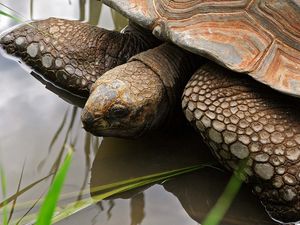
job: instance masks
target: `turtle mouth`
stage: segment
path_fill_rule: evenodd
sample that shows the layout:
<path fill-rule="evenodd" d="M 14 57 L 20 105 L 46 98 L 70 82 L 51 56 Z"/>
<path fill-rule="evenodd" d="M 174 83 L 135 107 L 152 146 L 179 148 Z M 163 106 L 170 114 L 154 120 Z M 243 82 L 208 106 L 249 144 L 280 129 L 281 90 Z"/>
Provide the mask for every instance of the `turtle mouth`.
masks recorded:
<path fill-rule="evenodd" d="M 88 132 L 96 136 L 109 137 L 133 138 L 137 138 L 145 134 L 149 127 L 148 128 L 148 123 L 146 123 L 140 126 L 128 126 L 128 124 L 119 122 L 117 123 L 113 123 L 108 121 L 101 117 L 95 118 L 89 113 L 83 113 L 82 118 L 83 128 Z"/>
<path fill-rule="evenodd" d="M 147 129 L 148 130 L 146 125 L 142 127 L 133 127 L 129 128 L 121 127 L 114 127 L 100 128 L 100 127 L 88 128 L 84 127 L 85 130 L 91 133 L 96 136 L 109 137 L 129 138 L 137 138 L 141 136 L 146 133 Z"/>
<path fill-rule="evenodd" d="M 104 114 L 98 115 L 86 109 L 83 109 L 81 116 L 83 127 L 86 131 L 96 136 L 108 137 L 108 136 L 112 137 L 131 138 L 137 138 L 145 134 L 151 127 L 151 123 L 152 119 L 136 116 L 136 113 L 131 113 L 123 118 L 116 118 L 112 117 L 112 118 L 108 117 Z"/>

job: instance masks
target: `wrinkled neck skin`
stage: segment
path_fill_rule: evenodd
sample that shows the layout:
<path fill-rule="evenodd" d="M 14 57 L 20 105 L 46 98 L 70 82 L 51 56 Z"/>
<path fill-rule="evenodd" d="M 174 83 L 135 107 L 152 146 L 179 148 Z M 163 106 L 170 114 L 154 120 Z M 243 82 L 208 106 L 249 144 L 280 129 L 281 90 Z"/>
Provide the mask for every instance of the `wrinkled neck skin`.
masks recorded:
<path fill-rule="evenodd" d="M 135 46 L 139 49 L 136 54 L 137 54 L 148 49 L 155 47 L 162 43 L 160 40 L 159 40 L 154 36 L 153 36 L 152 32 L 131 21 L 129 21 L 129 24 L 120 32 L 125 35 L 129 35 L 132 43 L 135 43 L 140 46 Z"/>
<path fill-rule="evenodd" d="M 155 48 L 141 53 L 132 57 L 128 62 L 135 61 L 139 61 L 150 68 L 160 79 L 164 86 L 168 99 L 170 106 L 173 107 L 180 101 L 183 90 L 187 82 L 195 71 L 202 63 L 203 59 L 174 45 L 169 43 L 165 43 Z"/>
<path fill-rule="evenodd" d="M 165 44 L 137 55 L 130 59 L 128 63 L 115 68 L 109 71 L 97 80 L 91 89 L 91 94 L 86 104 L 82 114 L 82 121 L 85 129 L 97 136 L 111 136 L 127 138 L 136 138 L 144 134 L 148 131 L 161 128 L 171 116 L 180 102 L 181 94 L 186 83 L 197 67 L 197 58 L 191 54 L 170 44 Z M 171 118 L 175 120 L 178 118 Z"/>

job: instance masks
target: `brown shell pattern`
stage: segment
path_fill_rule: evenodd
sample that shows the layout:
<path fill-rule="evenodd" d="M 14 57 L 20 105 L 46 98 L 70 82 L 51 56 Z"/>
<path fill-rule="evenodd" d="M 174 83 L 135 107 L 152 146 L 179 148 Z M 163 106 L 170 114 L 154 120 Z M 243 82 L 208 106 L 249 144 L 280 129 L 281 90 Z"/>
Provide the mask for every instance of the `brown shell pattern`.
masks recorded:
<path fill-rule="evenodd" d="M 147 28 L 152 30 L 155 35 L 166 40 L 170 40 L 179 46 L 198 54 L 205 56 L 234 71 L 247 73 L 257 80 L 285 93 L 300 97 L 300 0 L 179 0 L 104 0 L 103 2 L 119 11 L 132 20 Z"/>

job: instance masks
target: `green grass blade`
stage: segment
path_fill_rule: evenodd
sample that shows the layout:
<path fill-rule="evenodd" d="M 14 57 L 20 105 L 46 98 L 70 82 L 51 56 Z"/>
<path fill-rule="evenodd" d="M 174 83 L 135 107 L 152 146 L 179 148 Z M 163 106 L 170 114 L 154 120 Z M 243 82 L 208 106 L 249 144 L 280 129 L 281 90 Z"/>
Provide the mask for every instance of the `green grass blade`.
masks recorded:
<path fill-rule="evenodd" d="M 45 193 L 42 193 L 42 195 L 39 195 L 41 196 L 37 199 L 36 200 L 33 204 L 25 213 L 15 224 L 15 225 L 19 225 L 22 221 L 29 213 L 38 203 L 42 198 Z"/>
<path fill-rule="evenodd" d="M 71 162 L 73 153 L 72 149 L 70 149 L 62 165 L 58 171 L 48 192 L 41 207 L 40 211 L 39 211 L 37 220 L 36 225 L 50 225 L 51 223 L 52 217 L 54 213 L 64 181 Z"/>
<path fill-rule="evenodd" d="M 241 162 L 235 174 L 232 175 L 224 191 L 206 217 L 203 222 L 202 225 L 216 225 L 220 224 L 221 221 L 231 204 L 235 197 L 238 193 L 244 180 L 239 177 L 244 177 L 243 174 L 243 170 L 245 167 L 245 162 L 247 161 L 241 161 Z"/>
<path fill-rule="evenodd" d="M 2 193 L 4 200 L 6 197 L 6 189 L 7 185 L 6 182 L 6 178 L 2 167 L 0 167 L 0 171 L 1 183 Z M 4 202 L 3 211 L 3 217 L 2 222 L 3 220 L 3 225 L 8 225 L 8 215 L 7 206 L 6 202 Z"/>
<path fill-rule="evenodd" d="M 89 188 L 82 191 L 82 195 L 89 194 L 89 193 L 94 194 L 101 191 L 106 191 L 108 190 L 117 188 L 121 186 L 127 185 L 145 180 L 148 180 L 161 177 L 162 176 L 169 175 L 174 173 L 175 174 L 183 170 L 181 169 L 176 169 L 174 170 L 173 170 L 166 172 L 157 173 L 140 177 L 136 178 L 132 178 L 127 180 L 116 182 L 109 184 L 99 186 L 91 188 L 92 189 Z M 61 197 L 61 199 L 65 199 L 73 197 L 78 193 L 76 192 L 70 192 L 72 193 L 63 194 Z M 201 164 L 202 168 L 205 167 L 211 167 L 216 168 L 209 164 Z M 192 168 L 197 168 L 200 166 L 198 165 L 194 166 L 188 168 L 194 169 Z"/>
<path fill-rule="evenodd" d="M 19 192 L 21 188 L 21 184 L 23 179 L 24 170 L 25 166 L 25 160 L 22 167 L 22 169 L 21 174 L 19 180 L 17 189 L 16 193 L 18 193 Z M 17 200 L 17 196 L 13 201 L 11 208 L 10 213 L 8 220 L 8 224 L 9 223 L 13 215 Z"/>
<path fill-rule="evenodd" d="M 17 17 L 6 12 L 2 10 L 0 10 L 0 15 L 2 15 L 10 18 L 16 21 L 17 22 L 24 23 L 28 25 L 28 26 L 35 27 L 30 24 L 31 23 L 25 22 L 29 20 L 28 19 L 13 9 L 0 2 L 0 6 L 1 6 L 13 12 L 20 17 Z"/>
<path fill-rule="evenodd" d="M 3 12 L 7 15 L 4 16 L 7 16 L 19 22 L 22 22 L 24 20 L 28 20 L 28 19 L 17 11 L 12 8 L 11 8 L 8 6 L 0 2 L 0 5 L 5 8 L 13 12 L 15 14 L 19 16 L 17 17 L 11 15 L 11 14 Z M 21 18 L 23 19 L 20 19 Z"/>
<path fill-rule="evenodd" d="M 57 208 L 55 212 L 55 216 L 51 219 L 53 223 L 58 222 L 82 210 L 87 208 L 96 203 L 104 199 L 113 195 L 117 194 L 150 184 L 155 183 L 160 181 L 164 181 L 186 173 L 192 172 L 205 167 L 213 167 L 210 165 L 202 164 L 183 168 L 160 173 L 158 173 L 128 180 L 100 186 L 93 190 L 93 192 L 102 190 L 106 190 L 106 192 L 93 196 L 93 198 L 88 197 L 78 201 L 68 204 L 62 208 Z M 35 218 L 32 214 L 28 217 L 31 218 Z M 27 224 L 34 224 L 34 221 L 32 221 Z M 26 218 L 25 218 L 26 221 L 31 221 Z"/>
<path fill-rule="evenodd" d="M 13 201 L 20 196 L 32 188 L 36 185 L 52 176 L 54 174 L 50 174 L 38 180 L 29 185 L 24 188 L 23 188 L 13 195 L 5 199 L 4 201 L 0 202 L 0 208 L 4 207 L 5 204 L 8 204 Z M 20 207 L 22 205 L 25 207 L 27 207 L 27 204 L 23 205 L 24 204 L 17 204 L 17 207 Z M 30 202 L 29 204 L 31 204 Z"/>
<path fill-rule="evenodd" d="M 175 174 L 173 171 L 162 173 L 165 175 L 151 179 L 141 181 L 126 185 L 104 193 L 97 195 L 92 198 L 86 199 L 70 206 L 71 207 L 66 207 L 65 210 L 62 210 L 62 213 L 58 214 L 55 218 L 54 216 L 54 222 L 57 222 L 86 208 L 92 205 L 93 204 L 113 195 L 120 193 L 137 188 L 142 186 L 160 181 L 186 173 L 194 171 L 198 169 L 202 168 L 202 166 L 195 166 L 191 167 L 185 168 L 178 170 Z"/>
<path fill-rule="evenodd" d="M 24 22 L 22 21 L 24 20 L 20 19 L 19 18 L 9 14 L 10 13 L 3 12 L 5 11 L 0 10 L 0 15 L 2 15 L 10 18 L 18 22 Z"/>
<path fill-rule="evenodd" d="M 188 167 L 180 169 L 175 173 L 171 171 L 172 172 L 164 172 L 164 175 L 162 176 L 151 179 L 146 180 L 123 186 L 101 194 L 97 195 L 92 198 L 88 198 L 72 204 L 70 204 L 65 207 L 60 211 L 62 212 L 58 212 L 56 216 L 53 217 L 53 223 L 59 222 L 60 221 L 80 211 L 89 207 L 97 202 L 114 195 L 140 187 L 153 183 L 154 183 L 175 177 L 184 174 L 195 171 L 201 168 L 203 168 L 203 165 L 200 165 L 196 166 Z"/>
<path fill-rule="evenodd" d="M 83 190 L 82 189 L 81 195 L 94 194 L 98 192 L 109 191 L 109 190 L 117 188 L 121 186 L 127 185 L 141 181 L 156 178 L 163 176 L 167 174 L 169 175 L 173 173 L 178 173 L 176 172 L 183 170 L 181 169 L 174 169 L 176 170 L 171 170 L 167 172 L 165 172 L 157 173 L 140 177 L 136 178 L 133 178 L 126 180 L 113 183 L 99 186 L 91 188 L 87 188 Z M 68 193 L 65 193 L 60 196 L 60 200 L 65 200 L 76 197 L 78 194 L 78 192 L 72 192 Z M 28 201 L 30 202 L 25 202 L 17 204 L 18 211 L 19 210 L 25 208 L 33 204 L 33 201 Z M 207 167 L 219 170 L 221 170 L 217 167 L 213 166 L 213 164 L 201 164 L 202 168 Z M 199 165 L 194 166 L 198 168 Z"/>

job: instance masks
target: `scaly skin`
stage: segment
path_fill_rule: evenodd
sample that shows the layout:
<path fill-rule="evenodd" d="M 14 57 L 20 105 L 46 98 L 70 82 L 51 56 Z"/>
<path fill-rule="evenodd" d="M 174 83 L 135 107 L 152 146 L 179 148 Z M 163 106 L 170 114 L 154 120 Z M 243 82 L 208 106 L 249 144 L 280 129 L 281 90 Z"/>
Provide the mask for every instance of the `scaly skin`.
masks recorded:
<path fill-rule="evenodd" d="M 158 40 L 152 36 L 150 32 L 144 30 L 136 25 L 127 29 L 124 33 L 121 33 L 104 29 L 81 22 L 54 18 L 33 22 L 28 25 L 23 25 L 4 35 L 0 40 L 0 46 L 10 55 L 16 56 L 52 83 L 75 94 L 83 96 L 88 96 L 90 87 L 102 74 L 111 69 L 126 62 L 132 56 L 140 52 L 148 49 L 154 47 L 159 44 Z"/>
<path fill-rule="evenodd" d="M 268 211 L 273 218 L 286 222 L 299 221 L 300 217 L 300 133 L 299 100 L 284 95 L 256 82 L 245 75 L 235 73 L 220 67 L 213 63 L 209 63 L 198 70 L 189 81 L 183 94 L 182 105 L 187 118 L 201 134 L 220 162 L 231 170 L 236 170 L 239 160 L 246 159 L 247 163 L 245 170 L 247 180 L 253 187 L 254 191 L 262 201 Z"/>
<path fill-rule="evenodd" d="M 158 47 L 139 54 L 130 59 L 128 63 L 119 66 L 107 72 L 95 82 L 91 89 L 91 94 L 82 113 L 82 121 L 85 129 L 97 136 L 111 136 L 135 138 L 141 135 L 146 131 L 155 129 L 162 126 L 166 120 L 175 110 L 176 106 L 179 108 L 181 94 L 186 83 L 195 70 L 195 61 L 191 54 L 181 49 L 170 44 L 164 44 Z"/>

